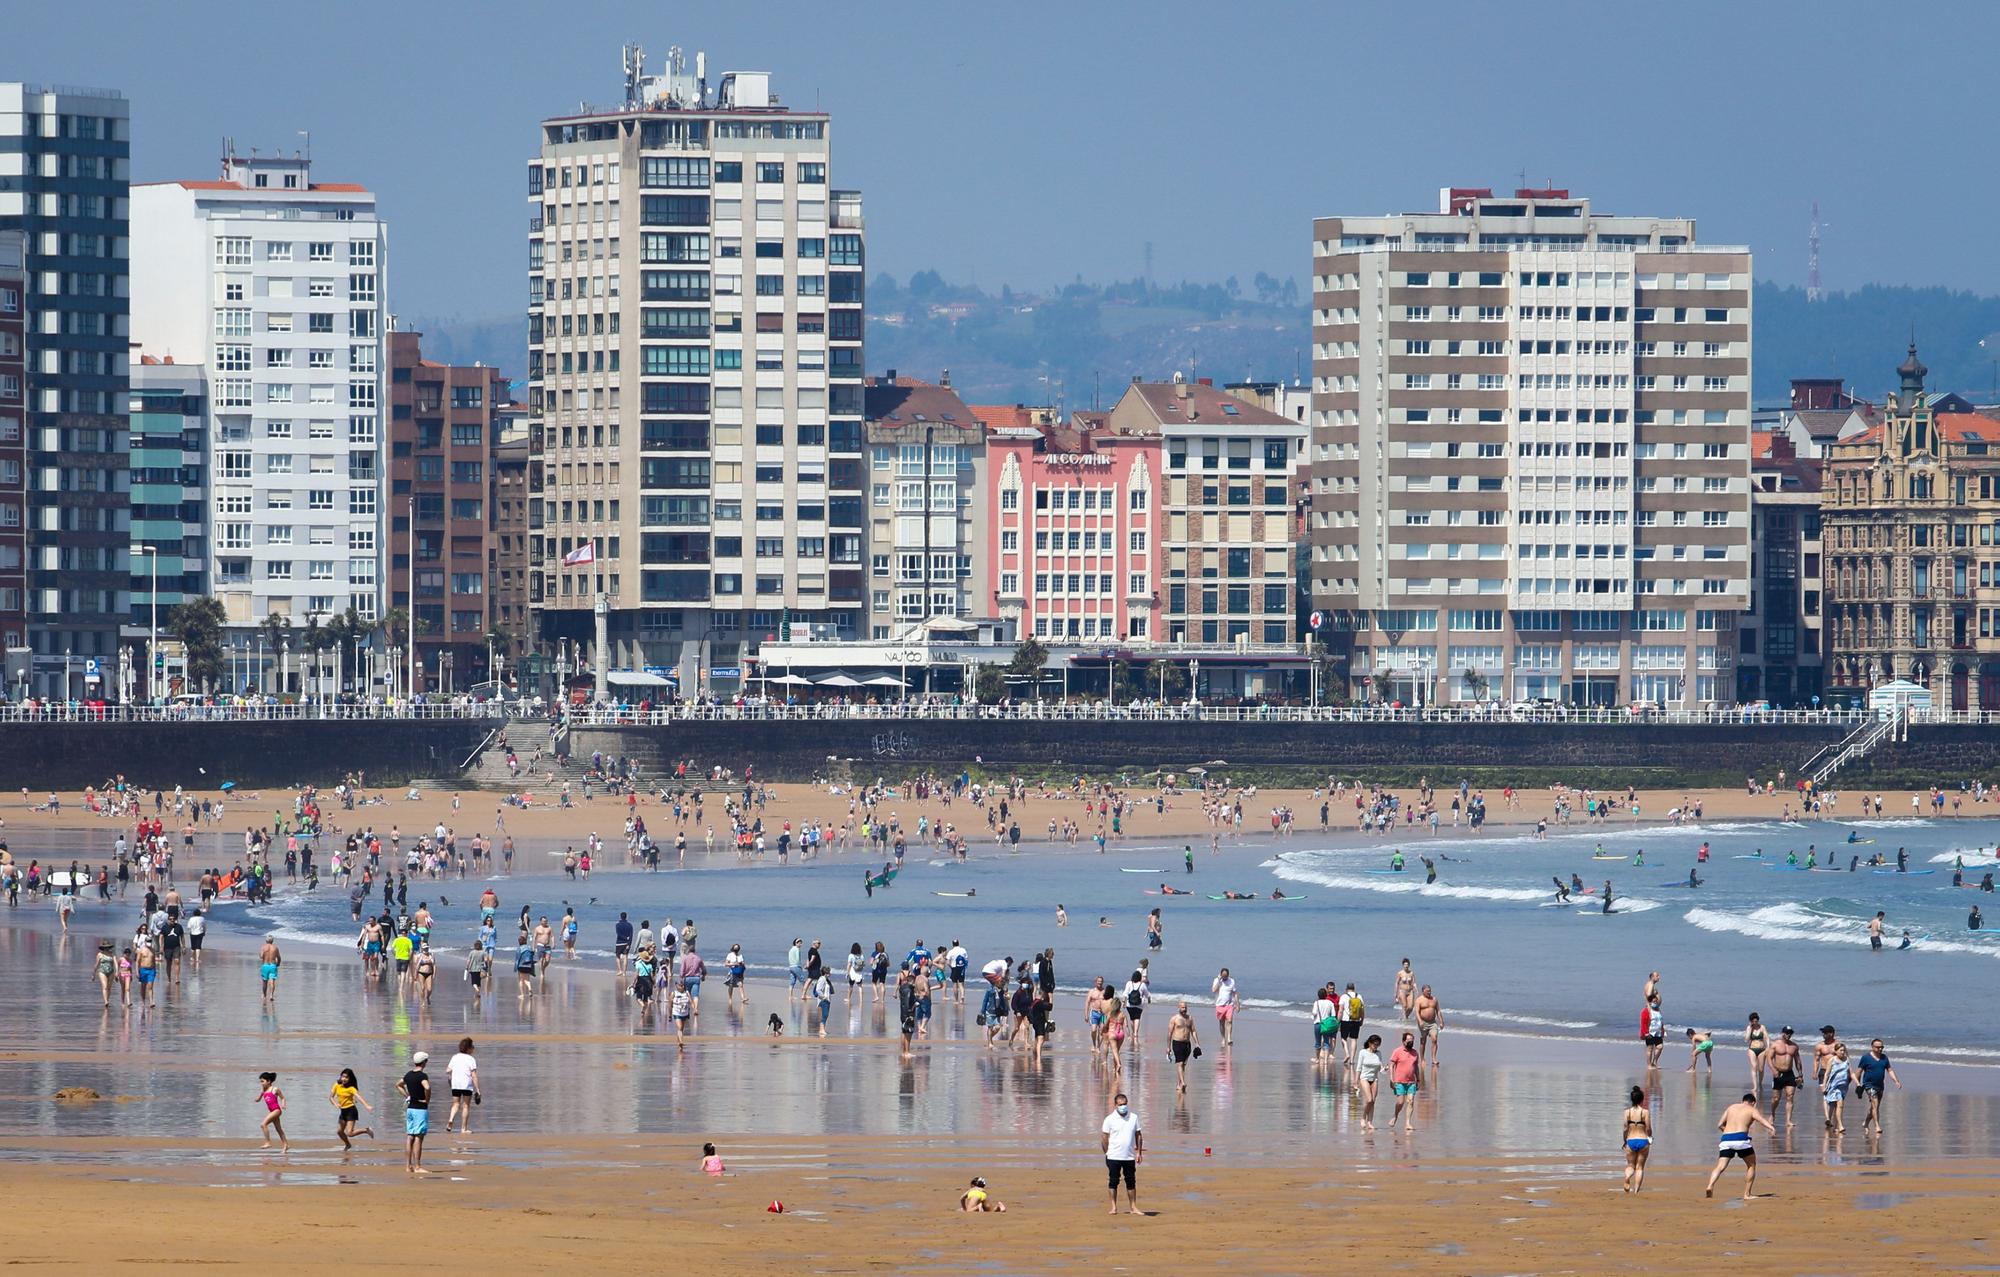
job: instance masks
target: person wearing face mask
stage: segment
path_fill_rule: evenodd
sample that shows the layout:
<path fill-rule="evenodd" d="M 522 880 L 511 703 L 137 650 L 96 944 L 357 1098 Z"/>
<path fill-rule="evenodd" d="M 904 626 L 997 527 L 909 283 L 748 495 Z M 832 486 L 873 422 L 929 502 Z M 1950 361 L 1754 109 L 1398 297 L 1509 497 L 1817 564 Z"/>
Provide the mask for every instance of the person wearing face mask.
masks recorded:
<path fill-rule="evenodd" d="M 1140 1214 L 1136 1185 L 1136 1168 L 1143 1159 L 1143 1134 L 1138 1116 L 1130 1108 L 1126 1094 L 1120 1092 L 1115 1097 L 1115 1108 L 1104 1120 L 1101 1130 L 1101 1149 L 1106 1162 L 1110 1195 L 1110 1214 L 1118 1214 L 1118 1185 L 1122 1176 L 1125 1187 L 1129 1214 Z"/>

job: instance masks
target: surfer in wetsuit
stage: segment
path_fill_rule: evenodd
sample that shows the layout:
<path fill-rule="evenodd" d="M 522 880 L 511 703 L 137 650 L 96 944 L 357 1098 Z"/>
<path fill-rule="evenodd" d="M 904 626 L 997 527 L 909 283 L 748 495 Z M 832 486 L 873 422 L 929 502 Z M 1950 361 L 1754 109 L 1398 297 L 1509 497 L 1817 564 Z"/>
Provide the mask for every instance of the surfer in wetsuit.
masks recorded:
<path fill-rule="evenodd" d="M 1896 857 L 1896 868 L 1898 873 L 1907 873 L 1908 854 L 1906 848 L 1898 846 Z"/>
<path fill-rule="evenodd" d="M 1702 885 L 1702 880 L 1699 879 L 1696 869 L 1691 868 L 1687 885 L 1691 888 L 1697 888 Z"/>
<path fill-rule="evenodd" d="M 1571 902 L 1570 889 L 1558 876 L 1552 876 L 1555 887 L 1556 897 L 1555 903 L 1561 904 Z"/>
<path fill-rule="evenodd" d="M 1437 882 L 1437 872 L 1435 864 L 1429 857 L 1420 855 L 1419 859 L 1426 869 L 1426 885 Z"/>
<path fill-rule="evenodd" d="M 874 887 L 874 879 L 872 871 L 864 868 L 864 889 L 868 897 L 872 898 Z"/>
<path fill-rule="evenodd" d="M 1613 902 L 1613 893 L 1611 881 L 1607 879 L 1604 884 L 1602 902 L 1602 913 L 1608 915 L 1613 912 L 1612 906 Z"/>

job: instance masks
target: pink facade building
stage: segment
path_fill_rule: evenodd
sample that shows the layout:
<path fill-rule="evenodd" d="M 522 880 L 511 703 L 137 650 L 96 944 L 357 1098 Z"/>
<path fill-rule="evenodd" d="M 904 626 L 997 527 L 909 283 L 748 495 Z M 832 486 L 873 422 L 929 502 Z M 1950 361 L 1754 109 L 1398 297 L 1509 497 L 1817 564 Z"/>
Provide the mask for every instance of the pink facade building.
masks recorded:
<path fill-rule="evenodd" d="M 1161 554 L 1161 436 L 1065 426 L 1024 425 L 991 427 L 986 441 L 990 490 L 985 551 L 993 615 L 1016 623 L 1018 636 L 1058 644 L 1158 639 Z"/>

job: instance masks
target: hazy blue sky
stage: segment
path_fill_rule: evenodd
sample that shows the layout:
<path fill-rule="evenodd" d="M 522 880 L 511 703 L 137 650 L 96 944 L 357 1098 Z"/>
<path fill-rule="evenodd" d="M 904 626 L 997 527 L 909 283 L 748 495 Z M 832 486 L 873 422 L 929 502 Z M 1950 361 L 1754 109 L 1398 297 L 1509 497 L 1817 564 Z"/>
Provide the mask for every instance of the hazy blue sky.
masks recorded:
<path fill-rule="evenodd" d="M 310 128 L 317 176 L 374 186 L 392 223 L 391 300 L 405 314 L 481 316 L 524 306 L 525 168 L 539 118 L 619 97 L 619 43 L 636 38 L 657 64 L 671 44 L 708 52 L 710 70 L 769 70 L 783 100 L 835 114 L 834 182 L 865 190 L 873 269 L 1022 285 L 1137 275 L 1149 239 L 1158 279 L 1307 275 L 1312 216 L 1432 208 L 1439 185 L 1553 184 L 1591 195 L 1606 211 L 1696 216 L 1703 239 L 1753 245 L 1760 277 L 1803 282 L 1810 204 L 1822 204 L 1826 286 L 1905 281 L 2000 292 L 1993 98 L 1977 68 L 2000 36 L 2000 7 L 1989 3 L 1426 4 L 1419 6 L 1189 2 L 974 5 L 902 2 L 645 4 L 343 0 L 333 5 L 93 2 L 9 6 L 0 78 L 118 86 L 133 100 L 135 180 L 212 176 L 224 134 L 242 146 L 291 147 Z"/>

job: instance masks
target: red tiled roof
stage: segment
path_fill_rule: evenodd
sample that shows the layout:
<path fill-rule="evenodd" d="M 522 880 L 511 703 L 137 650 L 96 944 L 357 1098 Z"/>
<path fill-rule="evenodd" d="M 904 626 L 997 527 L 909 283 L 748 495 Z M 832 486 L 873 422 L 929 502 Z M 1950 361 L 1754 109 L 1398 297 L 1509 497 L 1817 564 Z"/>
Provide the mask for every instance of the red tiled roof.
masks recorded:
<path fill-rule="evenodd" d="M 2000 441 L 2000 421 L 1980 413 L 1940 413 L 1934 418 L 1943 438 L 1951 442 L 1971 441 L 1988 442 Z"/>
<path fill-rule="evenodd" d="M 1026 428 L 1033 425 L 1032 410 L 1023 405 L 985 405 L 973 404 L 966 407 L 989 430 L 1008 428 Z"/>

